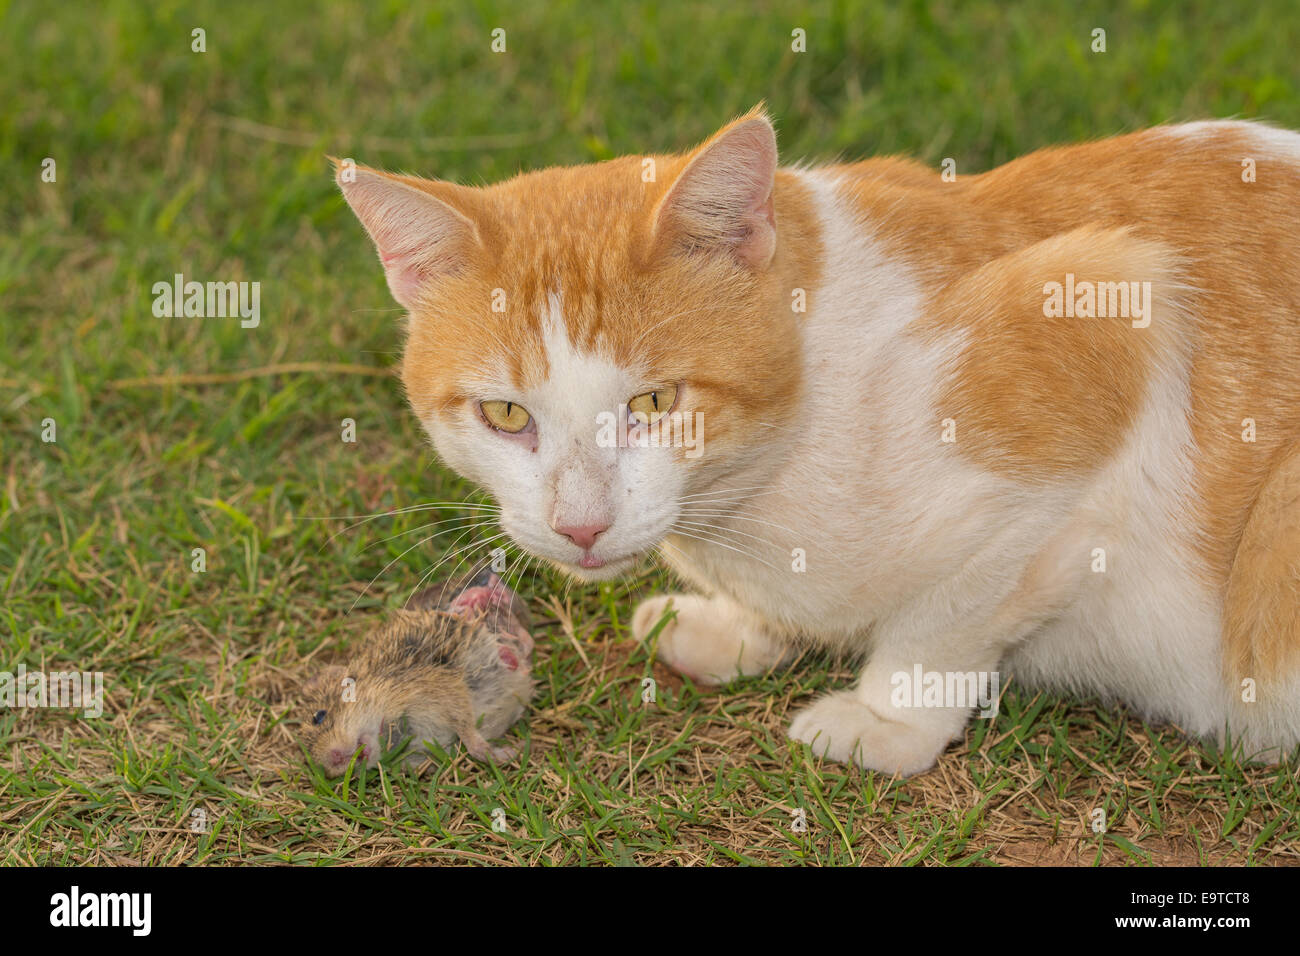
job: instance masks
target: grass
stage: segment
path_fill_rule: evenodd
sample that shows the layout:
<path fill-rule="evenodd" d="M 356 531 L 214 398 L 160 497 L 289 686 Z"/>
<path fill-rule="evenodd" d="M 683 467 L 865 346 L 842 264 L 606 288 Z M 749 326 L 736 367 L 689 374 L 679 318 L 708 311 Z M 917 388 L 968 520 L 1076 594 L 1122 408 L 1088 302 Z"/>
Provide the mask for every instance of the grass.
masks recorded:
<path fill-rule="evenodd" d="M 340 653 L 462 540 L 456 525 L 416 548 L 424 518 L 408 513 L 352 528 L 319 516 L 363 515 L 475 493 L 436 464 L 387 370 L 400 350 L 400 320 L 366 240 L 331 183 L 324 154 L 469 182 L 488 182 L 527 168 L 687 146 L 763 98 L 777 118 L 786 159 L 904 152 L 973 172 L 1049 143 L 1102 136 L 1172 119 L 1256 115 L 1300 129 L 1292 0 L 1263 0 L 1246 8 L 1198 0 L 1112 6 L 979 3 L 680 5 L 330 3 L 292 13 L 261 4 L 0 3 L 0 169 L 0 504 L 0 667 L 104 671 L 107 712 L 98 720 L 55 709 L 0 709 L 0 858 L 10 863 L 402 863 L 407 862 L 965 864 L 1012 863 L 1294 863 L 1300 856 L 1295 769 L 1246 767 L 1114 708 L 1010 690 L 996 720 L 976 722 L 933 772 L 905 782 L 818 761 L 783 735 L 792 707 L 851 678 L 843 662 L 808 658 L 788 672 L 709 691 L 667 674 L 626 632 L 635 600 L 666 585 L 655 569 L 620 585 L 583 589 L 531 569 L 519 583 L 544 623 L 522 766 L 497 769 L 438 752 L 418 775 L 392 765 L 333 783 L 308 766 L 297 744 L 296 686 L 311 667 Z M 260 281 L 262 322 L 153 317 L 151 285 L 179 271 L 188 278 Z M 808 53 L 791 53 L 792 28 L 807 29 Z M 490 30 L 507 29 L 507 53 L 490 52 Z M 1095 26 L 1107 29 L 1107 53 L 1089 52 Z M 342 419 L 356 420 L 357 443 L 340 441 Z M 657 680 L 657 701 L 641 703 L 644 677 Z M 191 52 L 193 28 L 206 29 L 206 53 Z M 206 549 L 207 572 L 191 571 L 193 548 Z M 40 181 L 44 158 L 56 160 L 57 182 Z M 40 440 L 44 419 L 54 419 L 58 442 Z M 1091 830 L 1094 809 L 1106 811 L 1107 833 Z M 291 362 L 297 370 L 240 375 Z M 492 828 L 498 807 L 510 832 Z"/>

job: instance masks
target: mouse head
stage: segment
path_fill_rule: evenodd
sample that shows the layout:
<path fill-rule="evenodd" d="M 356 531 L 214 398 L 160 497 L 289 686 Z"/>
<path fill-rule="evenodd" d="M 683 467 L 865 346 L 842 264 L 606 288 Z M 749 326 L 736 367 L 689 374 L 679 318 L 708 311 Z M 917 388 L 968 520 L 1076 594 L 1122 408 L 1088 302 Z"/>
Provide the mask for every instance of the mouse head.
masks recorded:
<path fill-rule="evenodd" d="M 356 754 L 358 767 L 374 766 L 401 715 L 391 715 L 381 703 L 385 697 L 368 681 L 358 681 L 344 666 L 332 665 L 319 672 L 304 685 L 304 742 L 311 757 L 324 768 L 325 774 L 330 777 L 342 775 Z"/>

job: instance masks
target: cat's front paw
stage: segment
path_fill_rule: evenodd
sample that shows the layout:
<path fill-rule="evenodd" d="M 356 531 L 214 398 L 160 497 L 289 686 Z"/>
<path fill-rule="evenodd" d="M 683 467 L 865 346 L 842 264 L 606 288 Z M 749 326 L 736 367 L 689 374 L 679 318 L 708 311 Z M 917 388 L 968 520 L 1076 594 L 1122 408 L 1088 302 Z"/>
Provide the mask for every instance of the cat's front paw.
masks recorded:
<path fill-rule="evenodd" d="M 676 671 L 701 684 L 720 684 L 740 676 L 759 674 L 778 664 L 784 655 L 784 647 L 766 635 L 727 602 L 695 595 L 671 594 L 650 598 L 638 606 L 632 620 L 632 631 L 638 641 L 644 641 L 662 617 L 670 602 L 677 615 L 665 624 L 658 638 L 658 659 Z"/>
<path fill-rule="evenodd" d="M 860 700 L 854 690 L 832 692 L 797 713 L 789 729 L 789 738 L 809 744 L 814 754 L 841 762 L 853 762 L 865 768 L 889 774 L 908 776 L 930 769 L 953 737 L 952 717 L 934 712 L 907 711 L 900 719 L 882 717 Z"/>

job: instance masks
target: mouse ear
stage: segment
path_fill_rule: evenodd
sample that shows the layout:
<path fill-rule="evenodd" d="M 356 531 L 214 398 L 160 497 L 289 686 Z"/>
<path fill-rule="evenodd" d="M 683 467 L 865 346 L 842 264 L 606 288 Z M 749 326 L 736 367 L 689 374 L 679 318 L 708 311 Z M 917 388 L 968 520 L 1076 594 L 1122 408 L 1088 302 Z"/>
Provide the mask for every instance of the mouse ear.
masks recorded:
<path fill-rule="evenodd" d="M 443 606 L 447 585 L 443 584 L 426 587 L 414 593 L 407 601 L 405 606 L 407 610 L 419 611 L 438 610 Z"/>
<path fill-rule="evenodd" d="M 328 666 L 318 671 L 303 684 L 302 690 L 303 696 L 314 697 L 339 692 L 341 683 L 348 675 L 345 667 L 336 664 Z"/>

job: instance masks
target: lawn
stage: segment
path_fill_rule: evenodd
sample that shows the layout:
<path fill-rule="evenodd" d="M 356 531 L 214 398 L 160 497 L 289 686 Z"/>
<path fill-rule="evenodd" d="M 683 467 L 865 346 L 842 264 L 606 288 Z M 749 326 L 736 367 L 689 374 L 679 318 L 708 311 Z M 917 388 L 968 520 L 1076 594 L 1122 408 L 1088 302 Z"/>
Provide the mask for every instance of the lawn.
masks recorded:
<path fill-rule="evenodd" d="M 377 3 L 0 3 L 0 212 L 0 669 L 103 671 L 106 711 L 94 719 L 69 709 L 0 708 L 0 860 L 12 863 L 826 863 L 1296 863 L 1300 858 L 1297 769 L 1247 767 L 1115 708 L 1010 689 L 997 719 L 976 722 L 930 774 L 901 782 L 818 760 L 783 735 L 794 706 L 851 678 L 848 662 L 808 656 L 788 671 L 714 690 L 681 682 L 628 635 L 634 603 L 670 583 L 658 568 L 611 586 L 576 586 L 512 555 L 512 577 L 540 620 L 535 707 L 513 733 L 527 745 L 523 765 L 487 767 L 460 753 L 436 753 L 419 773 L 391 764 L 332 782 L 309 766 L 299 746 L 298 684 L 315 666 L 338 657 L 424 577 L 482 557 L 496 531 L 473 521 L 480 493 L 439 467 L 391 375 L 403 328 L 367 239 L 333 186 L 325 155 L 474 184 L 523 170 L 689 146 L 761 99 L 769 103 L 787 161 L 902 153 L 976 172 L 1048 143 L 1100 137 L 1170 120 L 1239 115 L 1300 128 L 1295 0 L 1250 3 L 1009 4 L 952 2 L 803 4 Z M 156 317 L 152 285 L 180 273 L 188 279 L 260 282 L 261 319 Z M 434 502 L 471 504 L 434 511 L 399 510 Z M 1094 28 L 1106 29 L 1106 52 L 1092 52 Z M 806 52 L 791 51 L 794 29 L 806 30 Z M 505 52 L 492 52 L 493 29 L 505 29 Z M 643 678 L 656 680 L 655 701 L 643 702 Z"/>

